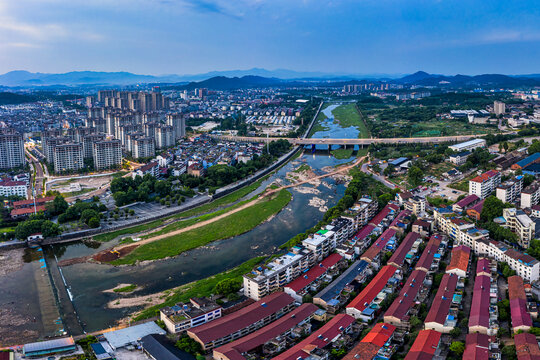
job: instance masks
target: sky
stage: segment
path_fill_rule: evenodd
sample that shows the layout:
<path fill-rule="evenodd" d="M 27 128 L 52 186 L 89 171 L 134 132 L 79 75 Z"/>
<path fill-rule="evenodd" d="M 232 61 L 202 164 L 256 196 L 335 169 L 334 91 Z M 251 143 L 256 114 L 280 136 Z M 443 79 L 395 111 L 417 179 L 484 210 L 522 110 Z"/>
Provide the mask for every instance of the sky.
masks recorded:
<path fill-rule="evenodd" d="M 354 74 L 408 74 L 419 70 L 446 75 L 493 73 L 516 74 L 540 73 L 540 7 L 536 0 L 260 0 L 0 0 L 0 73 L 16 70 L 53 73 L 84 70 L 107 71 L 126 71 L 141 74 L 196 74 L 211 71 L 257 68 Z"/>

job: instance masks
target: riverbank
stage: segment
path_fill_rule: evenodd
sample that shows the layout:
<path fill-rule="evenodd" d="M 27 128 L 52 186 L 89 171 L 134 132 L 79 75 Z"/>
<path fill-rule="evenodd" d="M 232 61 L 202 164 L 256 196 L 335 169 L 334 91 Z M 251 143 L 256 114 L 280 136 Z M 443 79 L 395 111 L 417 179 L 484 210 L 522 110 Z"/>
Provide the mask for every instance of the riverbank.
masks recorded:
<path fill-rule="evenodd" d="M 236 236 L 244 233 L 254 228 L 280 211 L 288 204 L 293 197 L 288 191 L 283 190 L 278 193 L 267 198 L 254 200 L 243 207 L 238 208 L 236 212 L 219 219 L 210 219 L 208 224 L 201 226 L 192 225 L 168 234 L 160 235 L 158 237 L 142 240 L 140 246 L 136 243 L 128 246 L 136 245 L 130 252 L 119 258 L 110 262 L 114 265 L 131 265 L 141 261 L 156 260 L 176 256 L 186 251 L 203 246 L 211 242 Z"/>

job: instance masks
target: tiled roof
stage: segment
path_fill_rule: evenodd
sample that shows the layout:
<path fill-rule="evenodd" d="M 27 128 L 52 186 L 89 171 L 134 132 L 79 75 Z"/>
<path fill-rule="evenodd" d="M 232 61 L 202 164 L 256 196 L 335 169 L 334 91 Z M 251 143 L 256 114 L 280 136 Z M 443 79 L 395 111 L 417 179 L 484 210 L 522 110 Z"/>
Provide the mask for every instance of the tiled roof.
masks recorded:
<path fill-rule="evenodd" d="M 452 248 L 452 253 L 450 263 L 445 271 L 456 269 L 462 270 L 466 272 L 467 271 L 470 254 L 470 248 L 463 245 Z"/>
<path fill-rule="evenodd" d="M 479 198 L 477 195 L 473 194 L 469 195 L 457 202 L 456 205 L 461 206 L 459 207 L 464 208 L 466 207 L 470 204 L 474 202 L 479 200 Z"/>
<path fill-rule="evenodd" d="M 475 277 L 475 280 L 472 301 L 470 312 L 469 323 L 469 327 L 475 326 L 479 326 L 489 328 L 489 317 L 490 297 L 490 293 L 491 277 L 484 275 L 480 275 Z"/>
<path fill-rule="evenodd" d="M 415 298 L 422 287 L 424 280 L 426 276 L 426 272 L 419 270 L 414 270 L 408 278 L 405 284 L 401 290 L 398 296 L 390 306 L 384 315 L 389 316 L 395 317 L 402 320 L 414 303 Z"/>
<path fill-rule="evenodd" d="M 490 341 L 488 335 L 477 333 L 471 333 L 466 336 L 466 346 L 465 351 L 463 355 L 463 359 L 489 360 L 489 345 Z"/>
<path fill-rule="evenodd" d="M 434 255 L 436 254 L 441 242 L 441 237 L 438 235 L 432 235 L 425 248 L 421 256 L 416 265 L 416 269 L 423 268 L 428 271 L 433 261 Z"/>
<path fill-rule="evenodd" d="M 396 327 L 390 324 L 384 323 L 377 323 L 365 337 L 360 342 L 367 343 L 371 343 L 376 345 L 380 348 L 391 338 L 393 334 L 396 329 Z"/>
<path fill-rule="evenodd" d="M 405 359 L 406 360 L 431 359 L 435 353 L 440 341 L 441 333 L 433 330 L 421 330 L 418 334 Z"/>
<path fill-rule="evenodd" d="M 535 335 L 528 333 L 523 333 L 514 335 L 514 339 L 518 360 L 540 360 L 540 349 Z"/>
<path fill-rule="evenodd" d="M 388 261 L 389 264 L 393 263 L 399 266 L 402 266 L 406 255 L 411 249 L 414 243 L 420 236 L 419 234 L 414 232 L 410 232 L 403 240 L 398 248 L 391 257 Z"/>
<path fill-rule="evenodd" d="M 300 357 L 306 359 L 309 355 L 309 351 L 315 348 L 321 349 L 328 345 L 331 341 L 344 332 L 346 328 L 356 321 L 352 316 L 345 314 L 338 314 L 322 327 L 314 332 L 304 340 L 281 354 L 273 358 L 275 360 L 296 360 Z"/>
<path fill-rule="evenodd" d="M 328 271 L 328 269 L 332 267 L 342 260 L 342 256 L 336 253 L 330 255 L 317 265 L 313 266 L 310 270 L 300 276 L 287 285 L 286 287 L 296 292 L 298 292 L 305 288 L 317 279 Z"/>
<path fill-rule="evenodd" d="M 470 180 L 471 181 L 479 183 L 482 183 L 487 181 L 491 178 L 498 174 L 499 173 L 495 170 L 490 170 Z"/>
<path fill-rule="evenodd" d="M 294 299 L 290 296 L 282 292 L 278 292 L 267 296 L 256 302 L 233 313 L 210 322 L 195 328 L 190 329 L 189 332 L 193 334 L 204 343 L 208 343 L 226 336 L 249 326 L 277 312 L 281 309 L 293 303 Z"/>
<path fill-rule="evenodd" d="M 301 323 L 310 318 L 311 315 L 314 314 L 318 307 L 312 304 L 302 304 L 301 306 L 292 311 L 288 314 L 283 316 L 277 320 L 262 328 L 244 337 L 215 349 L 213 351 L 223 354 L 229 359 L 244 359 L 243 353 L 248 352 L 281 335 Z"/>
<path fill-rule="evenodd" d="M 426 323 L 434 322 L 438 324 L 444 324 L 450 308 L 451 303 L 457 284 L 458 277 L 456 275 L 452 274 L 445 273 L 442 278 L 439 288 L 432 303 L 428 313 L 426 317 L 425 322 Z"/>
<path fill-rule="evenodd" d="M 372 280 L 357 297 L 350 302 L 347 306 L 347 308 L 354 308 L 360 311 L 363 311 L 385 287 L 389 279 L 393 276 L 397 269 L 395 266 L 390 265 L 386 265 L 378 272 Z"/>
<path fill-rule="evenodd" d="M 45 205 L 38 205 L 34 210 L 34 207 L 24 208 L 13 209 L 10 214 L 12 217 L 17 216 L 32 214 L 35 212 L 33 211 L 39 212 L 47 210 Z"/>

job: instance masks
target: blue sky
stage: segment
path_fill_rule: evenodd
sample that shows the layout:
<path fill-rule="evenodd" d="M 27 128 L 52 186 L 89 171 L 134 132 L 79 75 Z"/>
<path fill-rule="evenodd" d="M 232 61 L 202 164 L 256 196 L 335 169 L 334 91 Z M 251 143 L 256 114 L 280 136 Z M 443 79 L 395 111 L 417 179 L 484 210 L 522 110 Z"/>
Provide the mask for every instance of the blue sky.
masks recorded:
<path fill-rule="evenodd" d="M 216 70 L 248 69 L 253 67 L 362 74 L 381 73 L 409 73 L 419 70 L 435 73 L 454 74 L 502 73 L 511 74 L 540 73 L 540 5 L 534 0 L 339 0 L 325 1 L 303 0 L 32 0 L 0 0 L 0 73 L 18 69 L 43 72 L 63 72 L 75 70 L 126 71 L 144 74 L 193 74 Z"/>

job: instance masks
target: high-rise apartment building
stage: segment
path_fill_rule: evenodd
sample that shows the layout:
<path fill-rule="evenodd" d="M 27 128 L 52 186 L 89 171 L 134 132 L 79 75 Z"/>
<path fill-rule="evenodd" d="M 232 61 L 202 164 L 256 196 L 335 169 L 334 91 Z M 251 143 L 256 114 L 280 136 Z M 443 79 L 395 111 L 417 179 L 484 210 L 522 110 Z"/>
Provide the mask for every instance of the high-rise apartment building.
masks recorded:
<path fill-rule="evenodd" d="M 95 142 L 93 145 L 93 150 L 94 166 L 97 170 L 101 170 L 116 167 L 121 165 L 122 161 L 122 146 L 120 140 L 115 139 L 113 140 L 106 140 Z"/>
<path fill-rule="evenodd" d="M 24 147 L 24 143 L 22 135 L 17 133 L 12 129 L 3 129 L 0 133 L 0 169 L 6 169 L 13 168 L 25 165 Z"/>
<path fill-rule="evenodd" d="M 105 135 L 103 134 L 95 133 L 97 134 L 91 134 L 84 136 L 82 143 L 83 143 L 83 155 L 85 159 L 89 159 L 93 158 L 93 154 L 94 144 L 95 143 L 99 141 L 103 141 L 105 139 Z"/>
<path fill-rule="evenodd" d="M 494 104 L 494 113 L 497 115 L 504 114 L 506 111 L 505 107 L 505 103 L 500 101 L 495 101 Z"/>
<path fill-rule="evenodd" d="M 54 158 L 54 151 L 55 147 L 59 145 L 68 143 L 71 141 L 69 137 L 62 136 L 58 136 L 56 137 L 47 137 L 43 139 L 42 138 L 42 142 L 43 152 L 45 156 L 48 163 L 50 164 L 54 164 L 55 159 Z"/>
<path fill-rule="evenodd" d="M 167 148 L 174 146 L 175 142 L 173 127 L 168 125 L 160 125 L 155 128 L 155 138 L 156 148 L 160 149 Z"/>
<path fill-rule="evenodd" d="M 54 156 L 54 166 L 55 172 L 62 172 L 74 170 L 75 171 L 82 169 L 84 167 L 83 154 L 83 143 L 64 143 L 55 146 L 53 150 Z"/>
<path fill-rule="evenodd" d="M 185 135 L 185 120 L 183 116 L 179 114 L 168 114 L 166 119 L 167 121 L 167 125 L 171 126 L 173 127 L 174 135 L 175 139 L 177 140 L 184 137 Z"/>
<path fill-rule="evenodd" d="M 153 157 L 155 154 L 155 145 L 153 137 L 139 137 L 131 140 L 132 154 L 133 158 L 137 159 L 140 158 Z"/>

